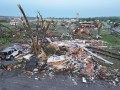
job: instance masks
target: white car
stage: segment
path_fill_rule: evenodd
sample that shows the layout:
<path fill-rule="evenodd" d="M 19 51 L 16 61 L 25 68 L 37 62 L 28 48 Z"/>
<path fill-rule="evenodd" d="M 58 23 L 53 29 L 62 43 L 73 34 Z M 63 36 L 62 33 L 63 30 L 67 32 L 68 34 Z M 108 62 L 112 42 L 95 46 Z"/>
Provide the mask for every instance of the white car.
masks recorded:
<path fill-rule="evenodd" d="M 22 53 L 20 50 L 16 50 L 16 49 L 12 47 L 7 47 L 9 48 L 6 48 L 1 52 L 4 53 L 6 61 L 7 60 L 14 60 L 14 57 L 19 54 Z"/>
<path fill-rule="evenodd" d="M 14 57 L 22 53 L 22 51 L 16 50 L 18 51 L 13 51 L 13 53 L 7 56 L 6 59 L 14 60 Z"/>

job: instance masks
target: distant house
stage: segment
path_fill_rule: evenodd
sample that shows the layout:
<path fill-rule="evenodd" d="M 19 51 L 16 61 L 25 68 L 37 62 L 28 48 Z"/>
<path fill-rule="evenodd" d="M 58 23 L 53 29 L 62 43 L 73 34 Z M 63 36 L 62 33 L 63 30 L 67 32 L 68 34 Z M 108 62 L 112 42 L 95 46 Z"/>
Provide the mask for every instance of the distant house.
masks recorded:
<path fill-rule="evenodd" d="M 78 22 L 80 23 L 80 27 L 78 28 L 89 28 L 87 29 L 94 28 L 98 28 L 98 24 L 94 22 Z"/>
<path fill-rule="evenodd" d="M 120 27 L 115 27 L 117 28 L 112 28 L 111 30 L 111 34 L 115 35 L 119 35 L 120 37 Z"/>
<path fill-rule="evenodd" d="M 14 26 L 19 24 L 20 22 L 20 18 L 13 18 L 15 19 L 10 20 L 10 25 Z"/>
<path fill-rule="evenodd" d="M 88 30 L 94 29 L 98 29 L 99 28 L 99 24 L 94 22 L 79 22 L 79 24 L 78 28 L 77 28 L 73 31 L 76 32 L 76 33 L 80 31 L 83 31 L 81 32 Z"/>
<path fill-rule="evenodd" d="M 79 38 L 80 37 L 84 38 L 88 38 L 92 36 L 96 37 L 96 35 L 98 39 L 99 36 L 99 32 L 101 31 L 99 31 L 102 26 L 102 24 L 100 23 L 95 22 L 91 21 L 92 22 L 81 22 L 77 23 L 79 24 L 76 29 L 73 29 L 73 35 L 76 39 L 76 37 Z M 94 31 L 94 32 L 93 33 L 93 31 Z"/>

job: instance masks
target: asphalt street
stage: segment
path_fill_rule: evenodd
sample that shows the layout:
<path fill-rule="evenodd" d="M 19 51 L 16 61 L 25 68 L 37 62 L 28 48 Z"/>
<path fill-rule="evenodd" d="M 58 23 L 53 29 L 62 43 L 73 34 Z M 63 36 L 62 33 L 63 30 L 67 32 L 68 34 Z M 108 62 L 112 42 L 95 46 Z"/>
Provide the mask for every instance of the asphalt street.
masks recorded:
<path fill-rule="evenodd" d="M 117 86 L 111 85 L 107 82 L 101 81 L 97 81 L 94 83 L 83 83 L 81 79 L 71 79 L 70 77 L 63 75 L 57 75 L 51 78 L 49 77 L 42 77 L 38 79 L 35 79 L 35 77 L 31 78 L 30 78 L 20 75 L 16 76 L 14 76 L 2 77 L 0 79 L 0 90 L 120 90 L 120 86 Z"/>

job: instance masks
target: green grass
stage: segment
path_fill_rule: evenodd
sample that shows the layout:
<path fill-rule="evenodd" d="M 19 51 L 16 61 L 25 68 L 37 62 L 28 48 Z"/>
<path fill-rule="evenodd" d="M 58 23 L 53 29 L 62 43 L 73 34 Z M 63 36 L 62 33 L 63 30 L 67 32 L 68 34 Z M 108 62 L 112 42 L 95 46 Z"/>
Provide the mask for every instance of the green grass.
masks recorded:
<path fill-rule="evenodd" d="M 11 39 L 6 37 L 7 38 L 0 38 L 0 44 L 9 44 L 11 41 Z"/>
<path fill-rule="evenodd" d="M 107 42 L 109 44 L 107 45 L 114 46 L 120 46 L 120 36 L 116 36 L 112 35 L 107 31 L 103 31 L 101 32 L 102 40 L 103 40 Z"/>
<path fill-rule="evenodd" d="M 10 44 L 12 40 L 11 33 L 12 32 L 14 32 L 15 28 L 16 27 L 12 26 L 7 22 L 1 22 L 0 24 L 5 25 L 0 27 L 2 28 L 3 31 L 4 29 L 6 34 L 4 35 L 5 34 L 1 35 L 0 36 L 0 45 L 5 45 Z M 4 26 L 5 26 L 5 27 L 4 28 Z M 7 27 L 8 27 L 8 28 L 7 29 Z"/>

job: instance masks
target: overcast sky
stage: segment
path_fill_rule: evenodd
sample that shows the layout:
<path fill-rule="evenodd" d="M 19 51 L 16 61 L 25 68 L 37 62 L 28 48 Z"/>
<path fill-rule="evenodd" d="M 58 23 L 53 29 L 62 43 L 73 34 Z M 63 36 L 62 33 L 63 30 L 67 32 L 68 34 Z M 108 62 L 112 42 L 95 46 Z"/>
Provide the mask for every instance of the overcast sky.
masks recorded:
<path fill-rule="evenodd" d="M 76 13 L 79 13 L 80 17 L 89 17 L 106 16 L 120 16 L 120 0 L 0 0 L 0 15 L 11 16 L 20 16 L 20 13 L 18 9 L 17 4 L 21 4 L 23 7 L 28 16 L 36 16 L 36 12 L 39 11 L 40 11 L 43 16 L 48 17 L 76 17 Z"/>

